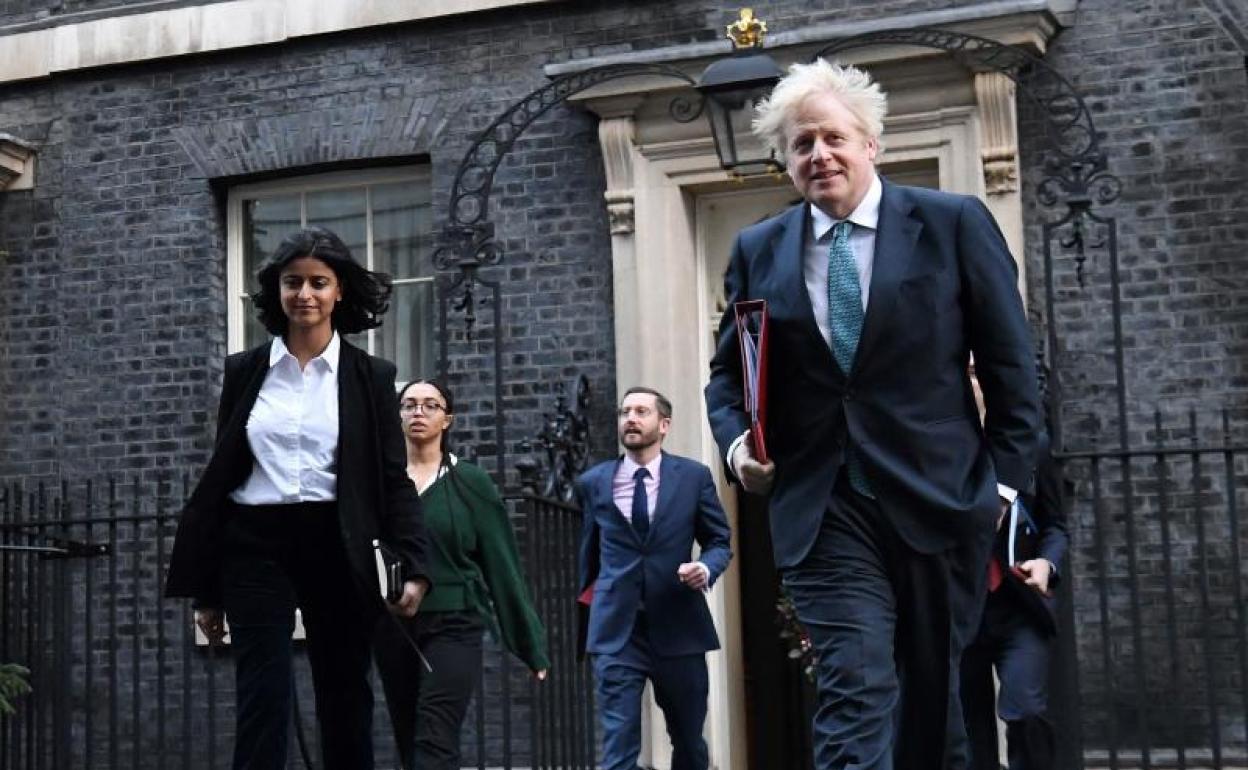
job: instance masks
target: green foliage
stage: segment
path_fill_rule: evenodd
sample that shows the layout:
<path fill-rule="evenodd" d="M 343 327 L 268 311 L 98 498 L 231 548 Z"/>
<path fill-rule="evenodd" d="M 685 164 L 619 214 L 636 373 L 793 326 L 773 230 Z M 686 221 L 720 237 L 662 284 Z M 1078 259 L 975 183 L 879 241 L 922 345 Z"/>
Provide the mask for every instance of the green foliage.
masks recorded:
<path fill-rule="evenodd" d="M 27 681 L 30 671 L 26 668 L 17 664 L 0 664 L 0 714 L 12 715 L 14 711 L 14 703 L 17 698 L 30 692 L 30 686 Z"/>

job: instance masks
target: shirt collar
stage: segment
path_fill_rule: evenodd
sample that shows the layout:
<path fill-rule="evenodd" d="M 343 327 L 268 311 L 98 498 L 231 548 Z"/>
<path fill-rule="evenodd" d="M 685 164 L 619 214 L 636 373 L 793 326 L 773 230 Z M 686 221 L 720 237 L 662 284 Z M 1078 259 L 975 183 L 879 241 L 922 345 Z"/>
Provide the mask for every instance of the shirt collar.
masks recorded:
<path fill-rule="evenodd" d="M 882 183 L 877 173 L 873 178 L 870 186 L 862 201 L 846 219 L 855 225 L 873 230 L 877 229 L 880 205 L 882 197 Z M 812 217 L 813 232 L 816 240 L 820 240 L 840 221 L 833 218 L 813 204 L 809 204 Z"/>
<path fill-rule="evenodd" d="M 341 342 L 338 334 L 335 330 L 330 341 L 322 352 L 311 361 L 322 360 L 331 372 L 337 372 L 341 349 Z M 269 367 L 271 368 L 284 358 L 288 356 L 294 358 L 280 336 L 273 338 L 269 358 Z"/>
<path fill-rule="evenodd" d="M 621 471 L 624 476 L 632 478 L 638 468 L 643 467 L 637 463 L 626 453 L 622 458 Z M 655 458 L 644 466 L 649 472 L 651 479 L 658 478 L 658 473 L 662 458 L 662 451 Z"/>

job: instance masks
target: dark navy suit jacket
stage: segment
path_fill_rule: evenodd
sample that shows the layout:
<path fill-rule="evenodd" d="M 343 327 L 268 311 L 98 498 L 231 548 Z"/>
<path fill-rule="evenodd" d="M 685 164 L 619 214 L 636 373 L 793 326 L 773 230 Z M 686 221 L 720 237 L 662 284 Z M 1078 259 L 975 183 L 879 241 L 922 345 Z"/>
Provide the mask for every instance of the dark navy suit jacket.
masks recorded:
<path fill-rule="evenodd" d="M 1052 634 L 1057 632 L 1057 598 L 1056 585 L 1061 578 L 1069 540 L 1065 509 L 1066 483 L 1060 467 L 1052 456 L 1046 435 L 1042 442 L 1042 449 L 1037 468 L 1034 492 L 1024 492 L 1021 498 L 1035 524 L 1039 534 L 1036 555 L 1049 561 L 1055 570 L 1050 579 L 1050 593 L 1043 596 L 1027 585 L 1011 571 L 1003 568 L 1004 583 L 1002 589 L 1031 620 L 1045 633 Z M 998 541 L 1005 540 L 1004 529 L 997 534 Z"/>
<path fill-rule="evenodd" d="M 584 518 L 579 555 L 580 593 L 593 586 L 586 651 L 591 654 L 617 653 L 629 639 L 638 611 L 644 608 L 650 623 L 652 650 L 663 657 L 699 654 L 720 647 L 704 595 L 680 583 L 677 572 L 678 565 L 692 560 L 692 543 L 701 545 L 700 560 L 709 568 L 711 585 L 725 571 L 731 558 L 730 531 L 710 470 L 700 463 L 664 452 L 660 464 L 658 498 L 644 542 L 616 506 L 612 494 L 612 480 L 621 460 L 603 461 L 580 476 L 575 487 Z"/>
<path fill-rule="evenodd" d="M 706 392 L 709 420 L 722 454 L 749 426 L 742 402 L 741 365 L 731 303 L 748 299 L 767 299 L 770 313 L 769 390 L 766 442 L 777 468 L 770 502 L 771 530 L 777 563 L 780 568 L 798 565 L 814 542 L 849 442 L 858 450 L 882 510 L 908 545 L 921 553 L 937 553 L 958 544 L 974 543 L 986 551 L 1000 510 L 996 483 L 1028 490 L 1041 426 L 1031 337 L 1017 288 L 1017 269 L 998 228 L 982 202 L 970 197 L 883 182 L 868 307 L 855 360 L 849 372 L 841 371 L 816 324 L 803 277 L 803 244 L 810 229 L 808 205 L 803 203 L 739 233 L 725 278 L 728 302 Z M 966 371 L 972 351 L 987 407 L 986 424 L 981 428 Z"/>

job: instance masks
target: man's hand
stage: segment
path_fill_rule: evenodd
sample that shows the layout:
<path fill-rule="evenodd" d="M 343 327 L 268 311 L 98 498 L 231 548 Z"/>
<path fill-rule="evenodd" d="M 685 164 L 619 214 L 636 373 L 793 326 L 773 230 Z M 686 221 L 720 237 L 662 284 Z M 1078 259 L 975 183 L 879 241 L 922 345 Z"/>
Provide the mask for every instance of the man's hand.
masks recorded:
<path fill-rule="evenodd" d="M 1015 568 L 1016 574 L 1023 579 L 1025 584 L 1034 588 L 1043 595 L 1048 596 L 1050 592 L 1049 588 L 1052 566 L 1047 559 L 1039 558 L 1019 563 Z"/>
<path fill-rule="evenodd" d="M 428 582 L 422 579 L 405 581 L 403 593 L 399 600 L 390 606 L 390 610 L 393 614 L 403 617 L 409 618 L 415 615 L 424 596 L 428 589 Z"/>
<path fill-rule="evenodd" d="M 706 567 L 699 562 L 690 562 L 681 564 L 678 568 L 677 575 L 681 582 L 686 586 L 694 590 L 701 591 L 707 590 L 709 583 L 709 573 Z"/>
<path fill-rule="evenodd" d="M 764 496 L 770 492 L 773 481 L 775 468 L 773 463 L 760 463 L 753 457 L 749 447 L 750 442 L 748 432 L 745 440 L 740 442 L 733 453 L 732 464 L 737 476 L 745 490 L 751 493 Z"/>
<path fill-rule="evenodd" d="M 222 643 L 225 633 L 222 609 L 195 609 L 194 614 L 194 621 L 207 638 L 210 645 L 215 646 Z"/>

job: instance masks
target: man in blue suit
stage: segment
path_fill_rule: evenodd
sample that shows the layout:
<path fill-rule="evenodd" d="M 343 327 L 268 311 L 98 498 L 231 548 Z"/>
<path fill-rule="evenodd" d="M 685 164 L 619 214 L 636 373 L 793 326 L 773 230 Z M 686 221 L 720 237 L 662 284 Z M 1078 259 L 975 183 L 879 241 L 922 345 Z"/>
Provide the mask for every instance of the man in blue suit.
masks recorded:
<path fill-rule="evenodd" d="M 865 72 L 820 61 L 795 65 L 758 110 L 754 131 L 781 156 L 804 203 L 739 233 L 725 277 L 728 302 L 706 392 L 709 421 L 732 476 L 751 492 L 768 495 L 774 554 L 786 588 L 816 648 L 818 704 L 813 721 L 817 770 L 961 770 L 966 764 L 966 738 L 956 686 L 960 654 L 976 630 L 994 526 L 1016 493 L 1029 486 L 1040 423 L 1032 345 L 1017 287 L 1017 268 L 991 215 L 976 198 L 890 184 L 875 172 L 887 98 Z M 769 306 L 768 411 L 764 437 L 771 463 L 757 462 L 749 438 L 733 302 L 764 298 Z M 988 412 L 980 426 L 967 375 L 973 351 Z"/>
<path fill-rule="evenodd" d="M 657 703 L 663 711 L 673 746 L 672 770 L 707 770 L 708 752 L 702 733 L 707 710 L 708 678 L 705 653 L 720 647 L 704 595 L 727 567 L 731 558 L 730 531 L 709 469 L 700 463 L 660 451 L 670 426 L 672 410 L 669 400 L 653 389 L 635 386 L 625 393 L 618 412 L 618 434 L 626 454 L 591 468 L 578 479 L 576 490 L 584 519 L 578 566 L 582 596 L 591 596 L 586 651 L 592 655 L 603 729 L 603 770 L 635 770 L 640 749 L 641 697 L 646 679 L 651 681 Z M 691 550 L 696 541 L 702 549 L 696 561 Z"/>

